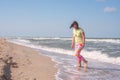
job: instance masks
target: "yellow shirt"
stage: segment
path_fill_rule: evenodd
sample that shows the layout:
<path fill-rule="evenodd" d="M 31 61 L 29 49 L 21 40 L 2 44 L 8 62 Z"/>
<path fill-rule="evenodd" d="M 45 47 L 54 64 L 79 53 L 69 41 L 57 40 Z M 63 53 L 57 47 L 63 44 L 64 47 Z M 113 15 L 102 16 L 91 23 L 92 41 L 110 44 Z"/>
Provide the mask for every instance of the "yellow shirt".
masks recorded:
<path fill-rule="evenodd" d="M 83 31 L 80 27 L 80 29 L 73 29 L 73 35 L 75 38 L 75 43 L 78 44 L 82 44 L 83 43 L 82 39 L 82 35 Z"/>

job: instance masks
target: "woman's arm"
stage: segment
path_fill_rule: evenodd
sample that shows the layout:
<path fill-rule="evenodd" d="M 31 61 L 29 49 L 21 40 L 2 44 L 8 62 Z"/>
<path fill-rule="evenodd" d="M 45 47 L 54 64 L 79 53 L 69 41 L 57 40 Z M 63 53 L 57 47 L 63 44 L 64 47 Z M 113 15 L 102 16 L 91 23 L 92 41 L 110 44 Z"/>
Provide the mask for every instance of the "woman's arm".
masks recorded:
<path fill-rule="evenodd" d="M 83 31 L 82 33 L 82 37 L 83 47 L 85 44 L 85 35 Z"/>
<path fill-rule="evenodd" d="M 71 48 L 74 48 L 75 41 L 75 37 L 73 35 L 72 40 Z"/>

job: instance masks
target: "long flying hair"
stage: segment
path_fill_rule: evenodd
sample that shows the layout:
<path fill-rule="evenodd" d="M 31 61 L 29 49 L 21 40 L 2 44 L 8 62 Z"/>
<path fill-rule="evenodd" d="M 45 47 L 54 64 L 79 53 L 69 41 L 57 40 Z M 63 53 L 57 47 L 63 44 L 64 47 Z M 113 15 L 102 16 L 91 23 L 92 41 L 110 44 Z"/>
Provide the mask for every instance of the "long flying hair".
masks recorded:
<path fill-rule="evenodd" d="M 77 29 L 79 29 L 79 25 L 77 21 L 75 21 L 71 24 L 70 29 L 75 25 L 77 26 Z"/>

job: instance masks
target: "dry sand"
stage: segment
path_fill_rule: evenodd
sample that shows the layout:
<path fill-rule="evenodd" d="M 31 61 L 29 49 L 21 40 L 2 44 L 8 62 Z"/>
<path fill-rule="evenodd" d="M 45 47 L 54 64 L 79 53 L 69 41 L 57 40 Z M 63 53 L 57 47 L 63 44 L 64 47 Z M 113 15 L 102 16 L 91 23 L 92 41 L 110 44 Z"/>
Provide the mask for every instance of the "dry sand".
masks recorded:
<path fill-rule="evenodd" d="M 7 42 L 5 39 L 0 39 L 0 80 L 55 80 L 55 75 L 57 71 L 57 69 L 55 67 L 55 62 L 51 61 L 51 59 L 45 56 L 41 55 L 38 54 L 37 51 L 34 50 L 30 48 L 22 46 Z"/>

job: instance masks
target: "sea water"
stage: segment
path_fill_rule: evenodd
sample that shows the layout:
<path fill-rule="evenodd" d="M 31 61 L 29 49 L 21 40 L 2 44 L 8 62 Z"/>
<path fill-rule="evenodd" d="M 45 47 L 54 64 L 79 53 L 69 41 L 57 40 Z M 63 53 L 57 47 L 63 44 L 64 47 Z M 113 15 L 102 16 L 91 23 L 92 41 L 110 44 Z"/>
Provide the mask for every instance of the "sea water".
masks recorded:
<path fill-rule="evenodd" d="M 39 38 L 35 37 L 37 38 L 9 38 L 10 41 L 15 43 L 23 45 L 36 49 L 41 54 L 51 57 L 51 59 L 57 63 L 56 67 L 58 68 L 58 71 L 56 75 L 56 80 L 120 80 L 120 75 L 119 77 L 120 71 L 120 39 L 86 39 L 85 47 L 84 48 L 81 53 L 88 61 L 88 68 L 87 72 L 84 72 L 83 65 L 82 68 L 77 67 L 77 63 L 76 58 L 72 55 L 74 55 L 74 49 L 72 49 L 70 48 L 71 42 L 71 38 Z"/>

